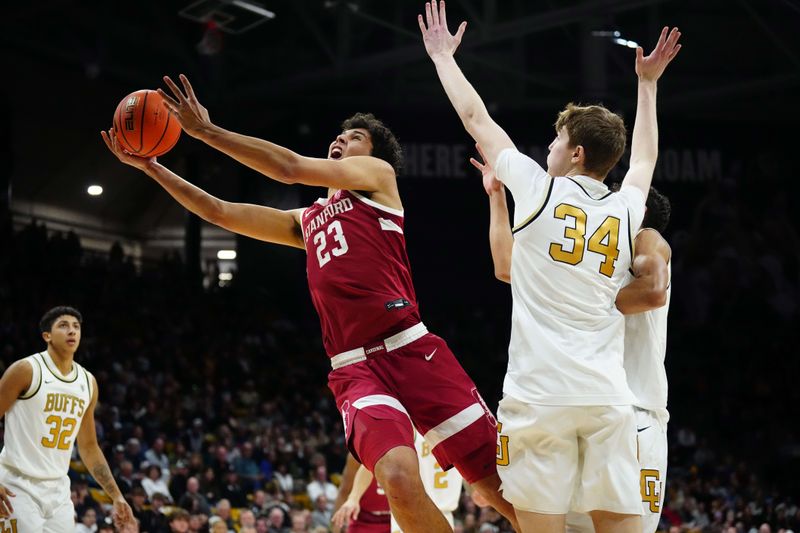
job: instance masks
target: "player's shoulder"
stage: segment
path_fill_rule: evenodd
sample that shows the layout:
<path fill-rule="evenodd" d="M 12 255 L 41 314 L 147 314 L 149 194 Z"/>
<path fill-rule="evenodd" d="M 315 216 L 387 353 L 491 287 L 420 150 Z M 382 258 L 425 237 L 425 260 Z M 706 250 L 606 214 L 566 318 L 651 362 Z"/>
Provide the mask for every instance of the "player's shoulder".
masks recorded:
<path fill-rule="evenodd" d="M 634 242 L 637 250 L 646 250 L 659 253 L 668 262 L 671 258 L 671 248 L 668 242 L 659 231 L 653 228 L 643 227 L 637 233 Z"/>

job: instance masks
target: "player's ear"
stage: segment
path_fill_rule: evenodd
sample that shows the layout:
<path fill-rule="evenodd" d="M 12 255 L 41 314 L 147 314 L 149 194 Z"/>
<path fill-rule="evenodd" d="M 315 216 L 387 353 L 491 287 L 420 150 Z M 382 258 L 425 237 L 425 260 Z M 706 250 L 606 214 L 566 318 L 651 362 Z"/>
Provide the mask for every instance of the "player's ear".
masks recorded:
<path fill-rule="evenodd" d="M 49 332 L 42 332 L 42 335 L 41 333 L 43 340 L 47 343 L 49 343 L 51 338 L 51 333 Z"/>
<path fill-rule="evenodd" d="M 585 158 L 585 151 L 582 145 L 577 145 L 573 150 L 571 160 L 572 164 L 578 164 L 583 165 Z"/>

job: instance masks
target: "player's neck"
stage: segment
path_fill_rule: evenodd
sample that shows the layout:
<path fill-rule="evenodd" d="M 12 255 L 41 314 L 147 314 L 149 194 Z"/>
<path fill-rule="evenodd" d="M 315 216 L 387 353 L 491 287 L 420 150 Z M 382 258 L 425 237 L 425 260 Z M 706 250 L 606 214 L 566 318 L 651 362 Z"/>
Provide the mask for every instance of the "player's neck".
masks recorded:
<path fill-rule="evenodd" d="M 65 376 L 70 374 L 73 368 L 74 352 L 60 352 L 51 345 L 48 345 L 47 351 L 59 371 Z"/>
<path fill-rule="evenodd" d="M 587 171 L 587 170 L 581 167 L 573 167 L 564 175 L 567 177 L 580 175 L 588 177 L 602 183 L 605 179 L 607 175 L 599 175 L 595 173 Z"/>

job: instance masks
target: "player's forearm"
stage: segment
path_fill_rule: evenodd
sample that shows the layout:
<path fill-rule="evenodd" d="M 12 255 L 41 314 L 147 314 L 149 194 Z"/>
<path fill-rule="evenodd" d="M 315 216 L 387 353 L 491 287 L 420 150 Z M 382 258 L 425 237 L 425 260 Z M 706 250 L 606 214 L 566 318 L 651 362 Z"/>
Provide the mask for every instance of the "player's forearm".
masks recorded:
<path fill-rule="evenodd" d="M 513 242 L 513 236 L 509 222 L 509 216 L 504 188 L 492 193 L 490 197 L 490 223 L 489 234 L 490 246 L 496 279 L 510 283 L 511 261 Z"/>
<path fill-rule="evenodd" d="M 360 501 L 361 498 L 368 488 L 373 478 L 373 474 L 363 466 L 360 466 L 355 475 L 352 488 L 348 497 L 348 501 L 356 503 Z"/>
<path fill-rule="evenodd" d="M 656 81 L 640 80 L 638 86 L 637 109 L 631 144 L 631 157 L 630 161 L 631 167 L 638 165 L 655 167 L 658 155 L 658 130 L 656 104 L 657 86 Z"/>
<path fill-rule="evenodd" d="M 156 163 L 150 165 L 143 171 L 152 178 L 186 209 L 213 224 L 217 224 L 222 216 L 223 206 L 222 201 L 190 183 L 160 164 Z"/>
<path fill-rule="evenodd" d="M 83 462 L 93 477 L 110 498 L 113 500 L 121 499 L 123 496 L 113 477 L 113 475 L 106 460 L 98 446 L 96 444 L 85 450 L 79 448 L 80 455 Z"/>
<path fill-rule="evenodd" d="M 453 56 L 441 56 L 433 60 L 440 81 L 450 101 L 467 131 L 476 141 L 480 142 L 478 127 L 490 117 L 484 103 L 478 93 L 466 78 L 456 62 Z M 494 165 L 494 160 L 489 162 Z"/>
<path fill-rule="evenodd" d="M 232 132 L 216 126 L 212 126 L 204 131 L 198 138 L 210 146 L 222 152 L 241 163 L 272 179 L 285 183 L 294 183 L 298 180 L 295 174 L 295 169 L 300 156 L 288 149 L 265 140 Z"/>

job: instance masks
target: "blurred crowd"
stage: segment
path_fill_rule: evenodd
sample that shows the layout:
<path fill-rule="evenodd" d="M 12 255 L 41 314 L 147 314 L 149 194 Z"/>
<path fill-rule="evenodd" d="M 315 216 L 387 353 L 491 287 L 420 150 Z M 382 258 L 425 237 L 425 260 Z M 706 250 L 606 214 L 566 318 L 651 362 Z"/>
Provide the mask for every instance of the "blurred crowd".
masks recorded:
<path fill-rule="evenodd" d="M 95 374 L 101 395 L 96 418 L 99 439 L 120 486 L 129 499 L 144 532 L 326 532 L 346 456 L 342 424 L 326 386 L 328 366 L 315 317 L 307 316 L 308 307 L 284 305 L 261 292 L 233 286 L 207 289 L 188 282 L 179 256 L 136 267 L 117 244 L 106 254 L 87 253 L 74 233 L 56 233 L 35 222 L 14 232 L 7 220 L 1 229 L 6 251 L 0 258 L 0 349 L 2 370 L 13 361 L 44 348 L 35 324 L 46 309 L 57 304 L 75 305 L 86 319 L 78 360 Z M 791 198 L 761 190 L 758 202 L 731 180 L 714 183 L 689 213 L 676 204 L 678 227 L 667 234 L 674 251 L 673 290 L 668 357 L 670 388 L 670 464 L 661 529 L 668 532 L 705 531 L 732 533 L 800 531 L 800 437 L 795 406 L 800 403 L 800 360 L 796 357 L 800 266 L 800 237 L 791 214 Z M 502 372 L 507 322 L 490 323 L 477 312 L 453 315 L 451 330 L 444 333 L 492 404 Z M 71 474 L 80 533 L 108 530 L 108 503 L 76 458 Z M 466 496 L 456 516 L 457 532 L 507 532 L 507 526 L 494 511 L 477 509 Z M 480 382 L 492 374 L 491 384 Z"/>

